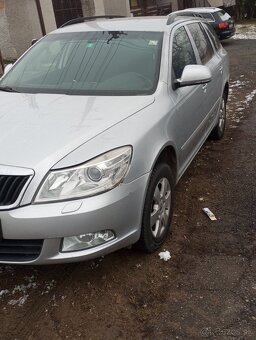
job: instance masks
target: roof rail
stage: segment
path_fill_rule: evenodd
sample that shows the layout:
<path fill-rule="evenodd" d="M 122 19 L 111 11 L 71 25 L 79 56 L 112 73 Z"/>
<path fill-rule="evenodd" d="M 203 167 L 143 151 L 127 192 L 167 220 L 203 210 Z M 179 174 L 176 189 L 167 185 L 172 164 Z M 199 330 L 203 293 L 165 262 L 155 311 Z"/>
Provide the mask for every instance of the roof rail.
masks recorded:
<path fill-rule="evenodd" d="M 74 24 L 80 23 L 88 21 L 92 21 L 94 20 L 103 18 L 108 19 L 120 18 L 124 18 L 124 16 L 118 15 L 108 15 L 106 16 L 100 16 L 82 17 L 77 17 L 79 18 L 72 19 L 68 21 L 61 26 L 59 27 L 61 28 Z"/>

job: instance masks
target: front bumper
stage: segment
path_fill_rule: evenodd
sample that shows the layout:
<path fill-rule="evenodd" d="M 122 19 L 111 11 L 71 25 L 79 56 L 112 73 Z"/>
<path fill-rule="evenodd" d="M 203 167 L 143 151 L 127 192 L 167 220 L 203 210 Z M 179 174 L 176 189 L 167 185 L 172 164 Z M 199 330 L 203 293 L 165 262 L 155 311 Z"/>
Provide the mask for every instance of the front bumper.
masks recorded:
<path fill-rule="evenodd" d="M 67 262 L 73 262 L 91 259 L 102 256 L 121 248 L 125 247 L 134 243 L 139 239 L 144 200 L 149 174 L 147 174 L 128 184 L 122 184 L 116 188 L 110 191 L 100 195 L 79 200 L 41 204 L 34 204 L 7 211 L 0 211 L 0 223 L 2 231 L 2 236 L 4 240 L 43 240 L 42 247 L 40 253 L 36 259 L 27 261 L 19 260 L 21 261 L 7 261 L 0 258 L 0 263 L 27 264 L 45 264 Z M 116 235 L 115 239 L 101 245 L 85 250 L 61 253 L 61 245 L 63 237 L 73 236 L 93 232 L 97 232 L 106 229 L 111 229 Z"/>

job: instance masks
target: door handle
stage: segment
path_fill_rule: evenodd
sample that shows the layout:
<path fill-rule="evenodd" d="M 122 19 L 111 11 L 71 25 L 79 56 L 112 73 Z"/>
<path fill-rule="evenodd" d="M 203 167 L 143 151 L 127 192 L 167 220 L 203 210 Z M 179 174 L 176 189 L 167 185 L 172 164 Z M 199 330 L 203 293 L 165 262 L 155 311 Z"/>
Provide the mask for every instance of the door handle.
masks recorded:
<path fill-rule="evenodd" d="M 222 75 L 223 72 L 223 66 L 220 66 L 219 70 Z"/>

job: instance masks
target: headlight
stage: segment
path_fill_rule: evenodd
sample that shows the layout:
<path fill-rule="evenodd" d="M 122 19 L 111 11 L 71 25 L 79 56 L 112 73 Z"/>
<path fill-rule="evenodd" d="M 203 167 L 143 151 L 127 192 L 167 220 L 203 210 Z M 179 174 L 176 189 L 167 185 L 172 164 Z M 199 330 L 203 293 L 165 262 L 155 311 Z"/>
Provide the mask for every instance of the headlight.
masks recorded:
<path fill-rule="evenodd" d="M 123 180 L 128 170 L 130 164 L 132 152 L 132 146 L 127 146 L 109 151 L 82 165 L 71 168 L 61 170 L 51 171 L 41 186 L 36 196 L 35 201 L 37 203 L 52 201 L 56 201 L 91 196 L 111 190 Z"/>

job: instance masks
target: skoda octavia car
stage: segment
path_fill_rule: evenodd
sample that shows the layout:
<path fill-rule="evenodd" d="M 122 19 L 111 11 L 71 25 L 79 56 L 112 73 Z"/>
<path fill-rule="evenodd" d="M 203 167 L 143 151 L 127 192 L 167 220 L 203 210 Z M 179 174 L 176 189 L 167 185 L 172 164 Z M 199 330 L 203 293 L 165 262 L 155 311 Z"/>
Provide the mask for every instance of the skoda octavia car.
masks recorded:
<path fill-rule="evenodd" d="M 199 16 L 208 20 L 211 25 L 215 31 L 220 40 L 226 39 L 231 37 L 235 34 L 235 30 L 234 19 L 226 12 L 223 9 L 214 7 L 197 7 L 193 8 L 188 8 L 184 10 L 173 12 L 180 16 Z"/>
<path fill-rule="evenodd" d="M 30 48 L 12 67 L 9 65 L 0 81 L 0 122 L 1 126 L 0 145 L 0 263 L 45 264 L 86 260 L 107 254 L 123 247 L 135 244 L 147 252 L 153 252 L 163 244 L 169 234 L 174 203 L 174 192 L 176 184 L 210 134 L 217 139 L 222 138 L 225 126 L 229 76 L 227 55 L 207 23 L 199 19 L 168 17 L 127 18 L 80 18 L 47 35 Z"/>

